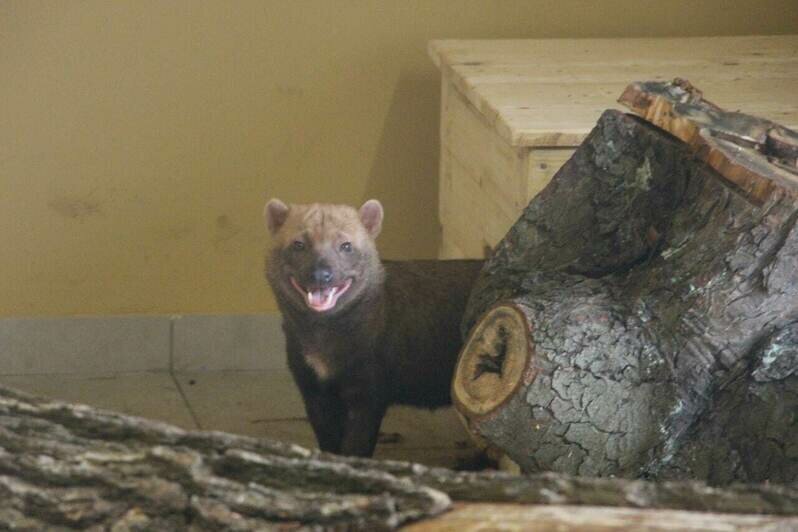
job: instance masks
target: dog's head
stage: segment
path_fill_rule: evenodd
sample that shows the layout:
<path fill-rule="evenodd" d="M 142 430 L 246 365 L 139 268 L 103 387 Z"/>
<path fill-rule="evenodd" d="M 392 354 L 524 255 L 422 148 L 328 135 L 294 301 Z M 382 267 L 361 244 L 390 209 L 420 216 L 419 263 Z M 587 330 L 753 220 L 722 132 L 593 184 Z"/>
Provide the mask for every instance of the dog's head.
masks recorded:
<path fill-rule="evenodd" d="M 356 300 L 367 290 L 382 281 L 382 269 L 374 241 L 380 232 L 383 218 L 383 209 L 378 200 L 368 200 L 357 210 L 349 206 L 324 204 L 288 205 L 277 199 L 271 199 L 264 207 L 264 216 L 273 240 L 273 248 L 267 266 L 267 277 L 278 297 L 287 303 L 324 315 L 332 315 Z"/>

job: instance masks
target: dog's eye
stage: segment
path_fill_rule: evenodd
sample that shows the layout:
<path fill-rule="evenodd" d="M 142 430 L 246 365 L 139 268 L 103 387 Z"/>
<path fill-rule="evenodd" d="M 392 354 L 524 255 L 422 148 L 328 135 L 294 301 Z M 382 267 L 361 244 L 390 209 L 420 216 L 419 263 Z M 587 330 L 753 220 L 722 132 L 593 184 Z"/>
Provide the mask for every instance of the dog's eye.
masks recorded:
<path fill-rule="evenodd" d="M 345 242 L 340 245 L 340 250 L 347 253 L 352 251 L 352 244 L 349 242 Z"/>
<path fill-rule="evenodd" d="M 299 240 L 294 240 L 291 245 L 292 249 L 296 251 L 300 251 L 305 249 L 305 243 Z"/>

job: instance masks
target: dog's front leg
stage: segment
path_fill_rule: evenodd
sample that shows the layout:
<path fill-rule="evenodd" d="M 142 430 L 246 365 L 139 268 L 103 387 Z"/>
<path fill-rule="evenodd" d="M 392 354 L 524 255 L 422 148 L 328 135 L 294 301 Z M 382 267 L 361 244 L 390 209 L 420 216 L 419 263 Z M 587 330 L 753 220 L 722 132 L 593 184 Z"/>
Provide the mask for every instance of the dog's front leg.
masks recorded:
<path fill-rule="evenodd" d="M 293 346 L 289 336 L 288 342 L 289 352 L 288 363 L 303 400 L 306 413 L 315 434 L 319 448 L 323 451 L 340 454 L 346 420 L 346 411 L 344 403 L 337 389 L 331 386 L 320 383 L 316 376 L 304 362 L 303 354 L 298 349 L 290 350 Z"/>
<path fill-rule="evenodd" d="M 315 434 L 319 447 L 322 451 L 340 454 L 346 452 L 342 449 L 347 419 L 345 406 L 339 395 L 332 390 L 327 390 L 317 387 L 312 390 L 302 390 L 307 414 Z"/>
<path fill-rule="evenodd" d="M 387 408 L 386 393 L 386 383 L 382 382 L 374 365 L 368 364 L 357 365 L 357 370 L 349 374 L 349 378 L 343 380 L 340 389 L 340 395 L 345 405 L 346 413 L 346 418 L 341 449 L 341 454 L 354 456 L 369 457 L 373 454 L 382 420 Z"/>
<path fill-rule="evenodd" d="M 341 454 L 353 456 L 368 457 L 372 456 L 376 445 L 380 426 L 386 409 L 373 401 L 366 401 L 356 405 L 348 403 L 347 407 L 345 428 L 341 448 Z"/>

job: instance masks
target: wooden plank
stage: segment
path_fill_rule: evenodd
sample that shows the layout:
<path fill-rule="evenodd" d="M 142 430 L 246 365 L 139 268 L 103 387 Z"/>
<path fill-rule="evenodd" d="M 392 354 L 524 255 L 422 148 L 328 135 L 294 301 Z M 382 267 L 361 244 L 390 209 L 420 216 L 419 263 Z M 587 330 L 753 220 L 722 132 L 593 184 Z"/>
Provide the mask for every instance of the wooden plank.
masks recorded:
<path fill-rule="evenodd" d="M 561 167 L 574 153 L 573 149 L 566 148 L 562 149 L 534 149 L 530 150 L 527 160 L 528 167 L 527 174 L 528 179 L 527 183 L 526 200 L 528 202 L 538 194 L 551 180 L 554 175 Z"/>
<path fill-rule="evenodd" d="M 483 258 L 485 244 L 483 229 L 484 214 L 479 184 L 457 160 L 446 146 L 442 146 L 441 156 L 439 210 L 438 214 L 442 232 L 441 258 Z"/>
<path fill-rule="evenodd" d="M 427 48 L 436 65 L 447 64 L 455 65 L 480 63 L 487 64 L 528 64 L 532 56 L 537 63 L 557 64 L 597 60 L 614 64 L 624 64 L 645 58 L 649 61 L 671 61 L 676 58 L 689 56 L 695 60 L 717 63 L 731 55 L 743 62 L 759 62 L 795 56 L 798 39 L 797 35 L 775 36 L 727 36 L 705 37 L 565 39 L 483 39 L 461 40 L 432 40 Z"/>
<path fill-rule="evenodd" d="M 524 199 L 525 195 L 525 173 L 520 171 L 514 173 L 515 179 L 521 182 L 521 186 L 512 185 L 513 199 L 508 193 L 507 188 L 503 187 L 485 173 L 479 173 L 480 169 L 463 162 L 459 159 L 454 157 L 445 149 L 447 155 L 450 180 L 458 185 L 453 185 L 449 192 L 453 197 L 457 196 L 466 201 L 467 206 L 476 209 L 468 213 L 467 218 L 472 226 L 478 224 L 481 228 L 493 218 L 498 218 L 503 222 L 513 222 L 520 214 L 527 203 Z M 462 205 L 452 204 L 454 200 L 441 198 L 442 210 L 462 209 Z M 523 161 L 519 161 L 518 166 L 524 168 Z M 455 186 L 461 190 L 454 191 Z"/>
<path fill-rule="evenodd" d="M 518 218 L 522 209 L 519 209 L 517 214 L 513 215 L 509 215 L 505 214 L 505 210 L 494 201 L 490 194 L 486 194 L 484 200 L 483 237 L 485 244 L 492 249 L 500 242 Z"/>
<path fill-rule="evenodd" d="M 442 236 L 440 247 L 439 246 L 438 258 L 444 260 L 459 259 L 468 258 L 466 253 L 464 252 L 457 246 L 452 237 L 444 232 Z"/>
<path fill-rule="evenodd" d="M 545 84 L 582 83 L 627 83 L 631 80 L 638 77 L 649 80 L 667 81 L 678 75 L 692 79 L 698 79 L 708 75 L 706 62 L 693 60 L 689 58 L 673 58 L 665 62 L 653 61 L 642 56 L 639 60 L 621 64 L 596 61 L 574 62 L 569 64 L 569 69 L 564 69 L 560 63 L 553 64 L 545 63 L 503 64 L 498 62 L 488 66 L 467 64 L 458 66 L 458 74 L 472 86 L 496 84 L 537 83 Z M 732 82 L 743 80 L 780 79 L 796 79 L 796 63 L 798 58 L 787 58 L 777 62 L 771 61 L 745 62 L 734 60 L 727 60 L 715 66 L 711 74 L 712 80 Z"/>
<path fill-rule="evenodd" d="M 439 195 L 439 218 L 444 231 L 441 252 L 446 254 L 446 258 L 482 257 L 486 246 L 492 247 L 502 238 L 526 204 L 525 198 L 526 180 L 525 154 L 504 141 L 463 97 L 453 85 L 449 84 L 444 90 L 444 108 L 441 127 L 441 158 Z"/>
<path fill-rule="evenodd" d="M 523 156 L 517 149 L 512 147 L 491 128 L 480 114 L 469 104 L 458 90 L 450 85 L 447 95 L 447 112 L 441 124 L 442 138 L 441 147 L 450 151 L 452 157 L 456 159 L 473 179 L 483 188 L 491 188 L 504 197 L 507 203 L 513 205 L 515 210 L 524 207 L 524 191 L 525 183 L 521 177 Z"/>
<path fill-rule="evenodd" d="M 609 83 L 567 83 L 561 84 L 541 83 L 485 84 L 475 89 L 484 100 L 482 113 L 493 120 L 496 131 L 513 146 L 540 145 L 542 141 L 535 141 L 540 137 L 547 141 L 552 132 L 587 134 L 603 111 L 608 108 L 615 108 L 617 95 L 623 92 L 628 82 Z M 798 67 L 795 79 L 741 80 L 733 82 L 718 82 L 705 76 L 695 81 L 708 94 L 712 94 L 715 102 L 727 109 L 741 109 L 748 113 L 784 123 L 787 127 L 795 127 L 798 121 Z M 628 81 L 647 79 L 637 75 Z M 580 124 L 576 119 L 585 121 Z M 567 142 L 573 140 L 566 137 Z"/>
<path fill-rule="evenodd" d="M 531 531 L 627 531 L 718 531 L 793 530 L 798 529 L 798 518 L 752 515 L 746 515 L 668 510 L 652 510 L 590 506 L 546 505 L 523 505 L 484 503 L 461 503 L 448 513 L 404 527 L 405 532 L 436 532 Z"/>
<path fill-rule="evenodd" d="M 487 245 L 484 241 L 481 236 L 470 234 L 462 227 L 455 224 L 449 224 L 442 229 L 442 239 L 446 243 L 443 249 L 448 253 L 452 253 L 456 255 L 448 258 L 460 258 L 477 259 L 484 258 Z"/>
<path fill-rule="evenodd" d="M 455 228 L 460 236 L 458 241 L 461 248 L 471 253 L 477 250 L 484 250 L 485 246 L 494 247 L 516 220 L 523 208 L 509 205 L 502 195 L 497 194 L 495 186 L 488 182 L 484 187 L 476 182 L 469 173 L 469 169 L 461 164 L 457 159 L 449 158 L 453 186 L 447 198 L 441 198 L 440 218 L 442 226 L 446 229 Z M 481 251 L 479 255 L 468 255 L 472 257 L 483 257 Z"/>
<path fill-rule="evenodd" d="M 455 158 L 449 158 L 449 165 L 452 185 L 448 197 L 441 198 L 440 211 L 441 224 L 444 229 L 456 228 L 461 237 L 458 242 L 461 249 L 469 253 L 476 249 L 481 250 L 484 245 L 484 234 L 483 229 L 486 216 L 481 187 L 468 174 L 467 170 Z"/>
<path fill-rule="evenodd" d="M 575 146 L 579 144 L 604 109 L 614 106 L 614 100 L 629 81 L 689 77 L 715 96 L 720 104 L 729 109 L 741 109 L 792 127 L 798 126 L 798 35 L 662 39 L 583 39 L 454 41 L 431 41 L 429 48 L 432 57 L 463 95 L 496 131 L 513 146 Z"/>
<path fill-rule="evenodd" d="M 447 150 L 440 148 L 439 155 L 438 209 L 437 217 L 441 232 L 441 239 L 438 251 L 438 259 L 456 259 L 466 257 L 462 252 L 443 231 L 445 218 L 444 212 L 453 208 L 448 205 L 451 200 L 452 188 L 450 165 L 451 157 Z M 446 73 L 442 72 L 441 91 L 440 123 L 443 124 L 448 113 L 448 94 L 450 82 Z M 441 147 L 443 146 L 443 130 L 442 126 L 439 130 L 439 142 Z"/>

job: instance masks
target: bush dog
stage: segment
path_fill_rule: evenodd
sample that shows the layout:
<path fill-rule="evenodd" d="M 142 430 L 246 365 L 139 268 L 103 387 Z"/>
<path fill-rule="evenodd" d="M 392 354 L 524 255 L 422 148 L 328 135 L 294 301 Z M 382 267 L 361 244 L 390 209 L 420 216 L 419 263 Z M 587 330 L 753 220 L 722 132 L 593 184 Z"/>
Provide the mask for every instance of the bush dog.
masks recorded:
<path fill-rule="evenodd" d="M 383 222 L 383 207 L 376 199 L 367 201 L 357 210 L 349 206 L 323 204 L 289 205 L 272 198 L 263 209 L 274 246 L 266 261 L 266 276 L 275 294 L 283 319 L 288 365 L 304 399 L 306 411 L 322 451 L 355 456 L 372 456 L 382 419 L 389 405 L 402 404 L 431 408 L 449 404 L 451 380 L 461 344 L 459 325 L 472 284 L 482 265 L 481 260 L 423 261 L 380 261 L 375 242 Z"/>

